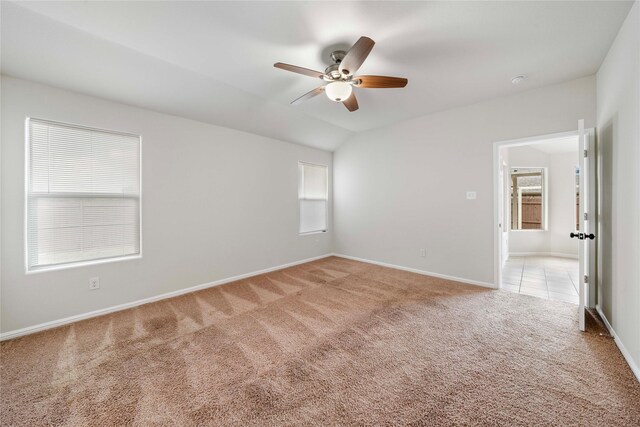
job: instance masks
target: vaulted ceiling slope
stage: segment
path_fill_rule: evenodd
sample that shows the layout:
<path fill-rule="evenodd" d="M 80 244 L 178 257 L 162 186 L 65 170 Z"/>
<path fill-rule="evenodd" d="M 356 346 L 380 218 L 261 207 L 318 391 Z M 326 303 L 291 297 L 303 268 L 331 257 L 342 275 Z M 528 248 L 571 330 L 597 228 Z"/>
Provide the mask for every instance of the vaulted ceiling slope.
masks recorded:
<path fill-rule="evenodd" d="M 337 3 L 313 2 L 12 2 L 2 2 L 2 73 L 142 107 L 296 143 L 332 150 L 355 133 L 438 111 L 458 107 L 595 73 L 633 2 L 343 2 Z M 361 110 L 350 114 L 343 106 L 318 97 L 296 107 L 288 102 L 319 85 L 319 81 L 273 68 L 273 62 L 281 61 L 323 71 L 330 62 L 329 53 L 337 48 L 347 48 L 364 34 L 377 42 L 360 73 L 408 77 L 409 83 L 405 89 L 356 89 Z M 518 86 L 511 85 L 510 78 L 521 73 L 528 78 Z"/>

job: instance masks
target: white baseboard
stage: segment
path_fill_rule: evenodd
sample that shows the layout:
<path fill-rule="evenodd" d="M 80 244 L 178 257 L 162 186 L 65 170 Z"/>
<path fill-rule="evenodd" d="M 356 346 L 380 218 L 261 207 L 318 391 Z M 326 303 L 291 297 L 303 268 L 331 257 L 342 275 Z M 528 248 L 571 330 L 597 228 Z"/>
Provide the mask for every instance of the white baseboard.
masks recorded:
<path fill-rule="evenodd" d="M 530 256 L 539 256 L 556 257 L 574 259 L 579 259 L 578 255 L 561 253 L 551 252 L 510 252 L 508 255 L 509 257 L 514 256 L 519 256 L 523 257 Z"/>
<path fill-rule="evenodd" d="M 328 257 L 334 254 L 325 254 L 319 256 L 293 262 L 265 269 L 214 281 L 178 290 L 127 303 L 64 318 L 35 325 L 3 333 L 0 334 L 0 341 L 7 340 L 34 333 L 95 317 L 119 311 L 154 302 L 205 289 L 235 281 L 263 274 Z"/>
<path fill-rule="evenodd" d="M 633 359 L 630 354 L 602 311 L 599 305 L 596 305 L 596 309 L 598 313 L 603 321 L 609 332 L 614 339 L 614 341 L 634 374 L 640 382 L 640 369 Z"/>
<path fill-rule="evenodd" d="M 333 256 L 362 262 L 386 267 L 410 272 L 433 277 L 479 286 L 495 289 L 497 288 L 494 284 L 480 281 L 457 277 L 411 268 L 388 263 L 371 260 L 340 254 L 334 253 Z"/>

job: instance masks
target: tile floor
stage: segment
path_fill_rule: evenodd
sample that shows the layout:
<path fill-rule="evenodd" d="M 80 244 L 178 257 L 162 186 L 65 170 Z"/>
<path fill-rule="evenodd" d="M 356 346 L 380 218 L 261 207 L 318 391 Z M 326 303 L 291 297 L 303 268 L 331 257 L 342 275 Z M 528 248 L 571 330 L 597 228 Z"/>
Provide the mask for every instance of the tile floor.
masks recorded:
<path fill-rule="evenodd" d="M 579 265 L 577 259 L 573 259 L 554 257 L 510 257 L 503 268 L 502 289 L 513 292 L 554 300 L 558 300 L 578 304 L 578 283 Z"/>

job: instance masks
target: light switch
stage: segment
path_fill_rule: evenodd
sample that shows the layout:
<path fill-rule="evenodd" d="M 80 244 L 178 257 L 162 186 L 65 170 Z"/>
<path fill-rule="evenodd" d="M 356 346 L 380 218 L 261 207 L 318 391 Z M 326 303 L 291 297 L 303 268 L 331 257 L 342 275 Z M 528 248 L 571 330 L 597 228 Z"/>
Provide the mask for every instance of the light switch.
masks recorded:
<path fill-rule="evenodd" d="M 468 191 L 466 194 L 466 199 L 469 200 L 475 200 L 476 198 L 476 192 L 474 191 Z"/>

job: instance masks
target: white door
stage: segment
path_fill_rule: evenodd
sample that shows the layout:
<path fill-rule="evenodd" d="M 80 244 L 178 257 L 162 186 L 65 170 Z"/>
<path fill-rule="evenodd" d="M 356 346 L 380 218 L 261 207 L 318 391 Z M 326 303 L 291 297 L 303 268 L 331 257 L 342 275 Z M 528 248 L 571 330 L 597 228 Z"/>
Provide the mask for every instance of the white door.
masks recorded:
<path fill-rule="evenodd" d="M 590 281 L 595 280 L 592 267 L 595 251 L 593 223 L 595 202 L 590 191 L 594 183 L 594 177 L 593 159 L 595 155 L 593 148 L 593 132 L 584 129 L 584 120 L 580 120 L 578 124 L 579 136 L 579 151 L 578 155 L 579 175 L 579 216 L 578 221 L 579 229 L 571 233 L 571 237 L 579 239 L 579 327 L 581 331 L 585 331 L 585 309 L 589 304 L 589 295 Z"/>
<path fill-rule="evenodd" d="M 505 263 L 509 256 L 509 239 L 511 195 L 510 196 L 511 189 L 511 181 L 509 168 L 506 162 L 502 161 L 501 186 L 501 200 L 502 202 L 500 207 L 502 211 L 502 215 L 500 220 L 502 224 L 502 263 L 501 268 L 504 268 Z"/>
<path fill-rule="evenodd" d="M 498 163 L 500 166 L 500 171 L 498 174 L 498 190 L 499 194 L 498 213 L 498 226 L 501 232 L 500 249 L 500 270 L 504 267 L 508 250 L 504 236 L 504 231 L 508 228 L 506 222 L 503 199 L 504 200 L 506 196 L 504 190 L 504 174 L 503 172 L 505 163 L 502 154 L 502 149 L 500 149 L 498 153 Z"/>

